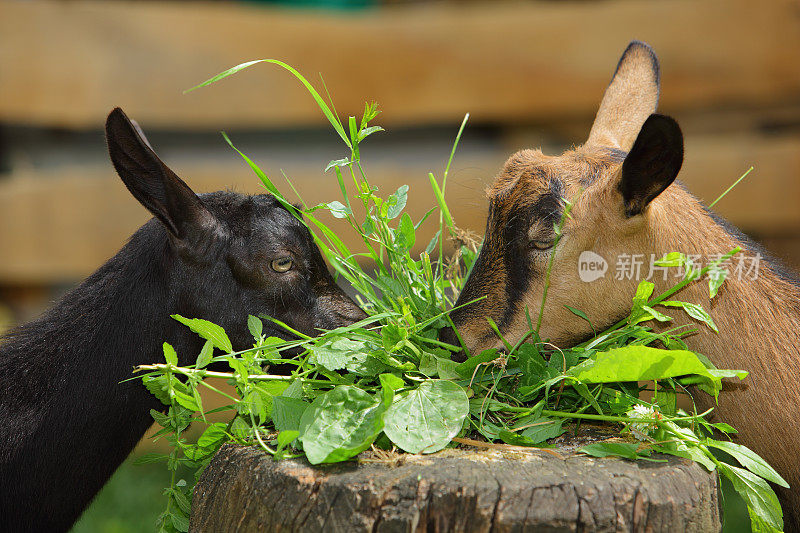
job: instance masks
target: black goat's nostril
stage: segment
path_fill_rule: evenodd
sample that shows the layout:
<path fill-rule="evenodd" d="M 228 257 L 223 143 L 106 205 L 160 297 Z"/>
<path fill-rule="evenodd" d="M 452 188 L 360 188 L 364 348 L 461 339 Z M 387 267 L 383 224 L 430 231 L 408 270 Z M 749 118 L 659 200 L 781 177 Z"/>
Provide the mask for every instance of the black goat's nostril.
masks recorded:
<path fill-rule="evenodd" d="M 460 346 L 460 342 L 453 328 L 448 326 L 440 330 L 439 335 L 439 340 L 446 343 L 456 346 Z M 466 354 L 462 349 L 451 354 L 451 360 L 458 362 L 463 362 L 467 359 Z"/>

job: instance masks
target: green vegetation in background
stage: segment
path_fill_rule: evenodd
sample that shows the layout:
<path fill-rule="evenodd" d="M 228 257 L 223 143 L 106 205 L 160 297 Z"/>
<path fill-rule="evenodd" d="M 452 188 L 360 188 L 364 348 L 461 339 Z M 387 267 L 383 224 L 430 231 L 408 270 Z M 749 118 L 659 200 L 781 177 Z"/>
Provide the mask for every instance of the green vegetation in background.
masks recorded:
<path fill-rule="evenodd" d="M 133 456 L 123 463 L 111 479 L 96 497 L 73 528 L 71 533 L 149 533 L 153 531 L 153 524 L 162 510 L 164 485 L 170 480 L 162 465 L 151 464 L 145 465 L 134 465 Z"/>
<path fill-rule="evenodd" d="M 671 252 L 656 264 L 681 269 L 684 279 L 663 294 L 655 294 L 652 282 L 640 282 L 628 317 L 588 341 L 571 348 L 554 347 L 539 337 L 544 300 L 527 334 L 512 346 L 487 317 L 506 350 L 487 350 L 459 364 L 449 356 L 462 348 L 438 341 L 440 329 L 452 325 L 448 314 L 478 251 L 463 242 L 454 257 L 445 262 L 445 240 L 460 235 L 444 200 L 448 173 L 466 117 L 440 179 L 428 174 L 438 205 L 416 222 L 404 210 L 410 192 L 406 185 L 385 197 L 371 184 L 361 164 L 360 143 L 383 128 L 371 124 L 380 112 L 375 104 L 366 105 L 361 119 L 340 120 L 336 111 L 297 70 L 275 59 L 240 64 L 200 85 L 205 86 L 258 63 L 269 62 L 288 70 L 305 86 L 350 153 L 325 167 L 340 184 L 343 200 L 296 209 L 252 160 L 239 152 L 270 193 L 307 225 L 336 272 L 351 283 L 370 318 L 311 338 L 270 317 L 249 317 L 248 324 L 254 340 L 253 348 L 235 353 L 223 328 L 201 319 L 173 316 L 207 341 L 193 365 L 180 367 L 174 348 L 164 343 L 164 363 L 142 366 L 144 385 L 169 408 L 166 414 L 151 411 L 161 429 L 156 435 L 174 446 L 170 454 L 148 454 L 143 462 L 166 462 L 172 478 L 165 492 L 167 505 L 157 524 L 161 531 L 187 531 L 193 481 L 184 480 L 177 471 L 188 466 L 199 474 L 224 442 L 255 445 L 276 458 L 305 457 L 313 464 L 347 461 L 371 446 L 395 447 L 410 453 L 433 453 L 468 435 L 515 445 L 543 447 L 582 420 L 617 424 L 626 440 L 585 445 L 580 451 L 598 457 L 619 456 L 634 460 L 660 461 L 652 453 L 664 453 L 691 459 L 726 478 L 744 499 L 755 530 L 782 531 L 782 511 L 767 480 L 786 487 L 786 482 L 762 459 L 747 448 L 715 436 L 737 433 L 729 424 L 708 422 L 704 414 L 677 409 L 677 395 L 689 396 L 689 384 L 717 398 L 724 378 L 745 378 L 746 371 L 717 369 L 703 356 L 689 350 L 683 339 L 697 330 L 689 325 L 655 332 L 652 323 L 672 321 L 667 312 L 685 313 L 715 332 L 717 327 L 701 306 L 673 299 L 684 287 L 707 280 L 709 295 L 713 299 L 728 273 L 720 267 L 737 249 L 700 270 L 684 255 Z M 229 422 L 210 423 L 196 443 L 184 436 L 190 423 L 206 421 L 199 390 L 202 386 L 223 394 L 231 404 L 214 410 L 230 412 Z M 365 252 L 354 253 L 315 214 L 320 209 L 348 222 L 364 244 Z M 420 226 L 432 215 L 438 215 L 438 227 L 417 259 L 410 251 L 421 236 Z M 564 217 L 554 226 L 556 237 L 545 277 L 548 287 L 555 252 L 574 200 L 564 199 Z M 297 337 L 291 341 L 263 336 L 263 320 L 272 320 Z M 237 391 L 229 396 L 203 380 L 207 377 L 225 378 Z M 360 268 L 357 258 L 368 258 L 378 270 L 374 276 Z M 269 374 L 271 365 L 291 365 L 291 375 Z M 227 365 L 228 372 L 209 371 L 211 362 Z M 716 458 L 715 449 L 730 455 L 728 463 Z M 287 348 L 300 349 L 296 357 L 283 356 Z M 644 389 L 652 394 L 651 402 L 639 398 Z M 578 308 L 570 311 L 586 319 Z"/>

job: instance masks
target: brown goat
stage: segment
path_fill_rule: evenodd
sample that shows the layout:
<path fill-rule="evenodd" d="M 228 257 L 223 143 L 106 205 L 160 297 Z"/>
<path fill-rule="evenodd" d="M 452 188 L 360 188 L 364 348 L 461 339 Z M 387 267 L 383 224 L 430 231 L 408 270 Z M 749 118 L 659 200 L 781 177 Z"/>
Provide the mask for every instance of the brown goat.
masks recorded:
<path fill-rule="evenodd" d="M 659 258 L 674 250 L 709 260 L 740 246 L 750 262 L 766 255 L 746 236 L 714 214 L 675 180 L 683 161 L 683 136 L 675 120 L 655 113 L 659 92 L 659 63 L 650 46 L 634 41 L 628 46 L 605 93 L 586 144 L 557 156 L 547 156 L 538 150 L 523 150 L 511 156 L 488 191 L 490 206 L 484 245 L 456 305 L 484 296 L 483 300 L 453 312 L 452 318 L 470 352 L 476 354 L 485 349 L 502 346 L 485 318 L 492 317 L 507 340 L 514 343 L 529 331 L 526 307 L 534 320 L 541 305 L 546 267 L 555 239 L 553 223 L 561 219 L 565 199 L 577 198 L 555 250 L 549 288 L 540 332 L 541 338 L 560 345 L 570 345 L 593 335 L 590 325 L 564 307 L 568 304 L 585 312 L 597 330 L 627 316 L 638 282 L 649 274 L 646 265 L 640 275 L 616 275 L 613 270 L 582 280 L 579 268 L 582 253 L 591 251 L 610 261 L 616 258 Z M 673 308 L 671 326 L 693 323 L 700 331 L 687 340 L 691 348 L 709 357 L 719 368 L 747 369 L 751 375 L 742 383 L 726 384 L 715 413 L 741 430 L 737 440 L 763 456 L 786 478 L 792 489 L 778 489 L 788 531 L 800 531 L 800 440 L 797 427 L 800 404 L 800 292 L 797 279 L 769 258 L 759 264 L 758 275 L 730 275 L 713 301 L 704 282 L 693 283 L 678 295 L 680 299 L 705 306 L 720 329 L 718 334 Z M 673 285 L 677 279 L 665 279 L 660 271 L 653 279 L 657 294 Z M 696 397 L 702 408 L 712 406 L 713 398 L 703 394 Z M 445 331 L 442 339 L 457 342 L 452 331 Z"/>

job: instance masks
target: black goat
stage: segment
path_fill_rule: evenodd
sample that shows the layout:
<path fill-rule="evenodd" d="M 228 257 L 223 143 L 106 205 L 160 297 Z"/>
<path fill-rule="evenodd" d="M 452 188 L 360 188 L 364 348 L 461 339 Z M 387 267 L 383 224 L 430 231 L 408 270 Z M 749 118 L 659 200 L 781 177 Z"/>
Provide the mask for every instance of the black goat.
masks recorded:
<path fill-rule="evenodd" d="M 42 316 L 9 332 L 0 342 L 0 530 L 15 531 L 67 531 L 153 422 L 148 410 L 164 408 L 138 381 L 120 382 L 131 376 L 132 367 L 161 359 L 161 343 L 168 340 L 184 358 L 196 356 L 201 346 L 198 337 L 169 317 L 172 313 L 208 319 L 224 327 L 236 348 L 245 349 L 253 344 L 246 328 L 247 314 L 269 314 L 306 333 L 313 335 L 317 328 L 334 328 L 366 317 L 335 283 L 307 229 L 270 195 L 248 196 L 230 192 L 217 192 L 198 196 L 158 158 L 137 128 L 118 107 L 109 115 L 106 125 L 108 148 L 115 169 L 131 193 L 155 216 L 135 233 L 122 250 Z M 286 338 L 285 332 L 267 322 L 265 333 Z"/>

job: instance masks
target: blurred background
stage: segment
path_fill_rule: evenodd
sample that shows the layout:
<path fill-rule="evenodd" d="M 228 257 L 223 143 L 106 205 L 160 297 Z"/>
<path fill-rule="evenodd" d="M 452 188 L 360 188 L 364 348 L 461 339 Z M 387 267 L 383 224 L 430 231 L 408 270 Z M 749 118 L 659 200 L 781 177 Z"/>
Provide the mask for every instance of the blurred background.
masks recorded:
<path fill-rule="evenodd" d="M 0 330 L 33 316 L 110 257 L 149 216 L 118 180 L 107 158 L 102 131 L 106 113 L 118 105 L 141 124 L 159 155 L 198 192 L 228 188 L 245 192 L 259 191 L 258 179 L 220 137 L 220 129 L 290 193 L 280 173 L 286 174 L 310 205 L 340 197 L 334 176 L 322 172 L 328 162 L 347 154 L 304 89 L 285 71 L 263 64 L 213 86 L 183 96 L 182 91 L 240 62 L 271 57 L 289 62 L 321 89 L 320 73 L 342 117 L 361 114 L 365 101 L 377 101 L 383 110 L 376 122 L 388 131 L 372 136 L 361 149 L 370 179 L 386 193 L 405 183 L 411 186 L 409 209 L 416 220 L 434 204 L 426 176 L 430 170 L 440 176 L 461 120 L 468 111 L 471 117 L 450 175 L 447 194 L 457 225 L 482 233 L 487 209 L 483 192 L 505 159 L 518 148 L 539 147 L 552 154 L 584 141 L 600 99 L 623 49 L 632 38 L 653 45 L 663 65 L 660 111 L 676 117 L 685 132 L 686 156 L 681 178 L 699 198 L 711 202 L 752 165 L 754 171 L 715 208 L 796 269 L 800 264 L 800 5 L 795 0 L 679 0 L 489 1 L 313 0 L 291 2 L 21 1 L 0 0 Z M 99 500 L 76 531 L 149 531 L 160 507 L 159 488 L 166 484 L 166 473 L 156 468 L 125 466 Z"/>

